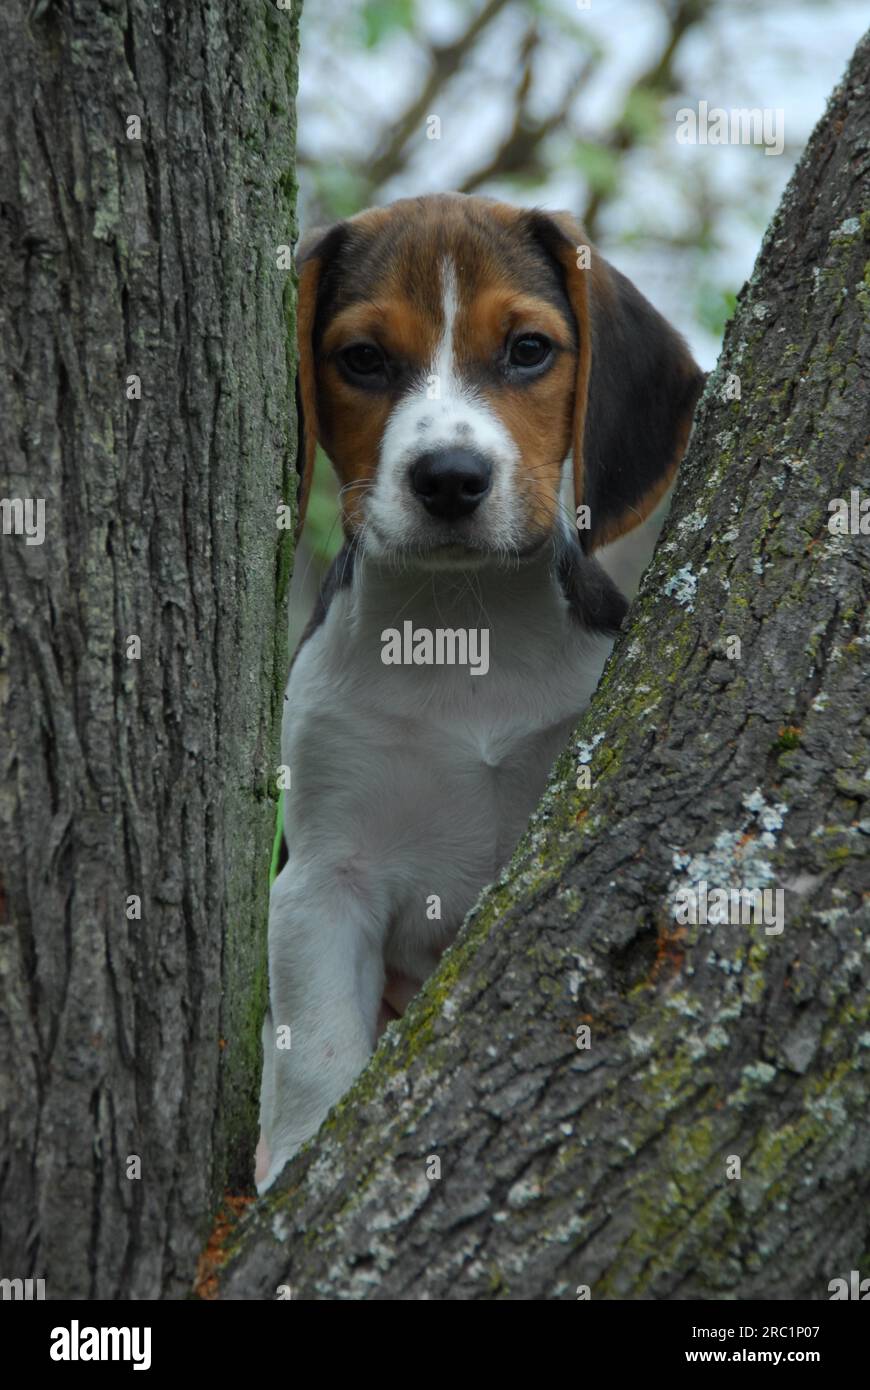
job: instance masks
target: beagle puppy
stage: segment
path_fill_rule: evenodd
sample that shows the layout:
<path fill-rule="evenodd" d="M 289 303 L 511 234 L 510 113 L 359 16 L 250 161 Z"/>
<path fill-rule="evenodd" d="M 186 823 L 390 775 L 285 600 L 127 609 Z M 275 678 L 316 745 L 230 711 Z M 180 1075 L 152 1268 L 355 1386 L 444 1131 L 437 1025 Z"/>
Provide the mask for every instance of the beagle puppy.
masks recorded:
<path fill-rule="evenodd" d="M 453 939 L 476 896 L 504 867 L 596 683 L 628 605 L 593 553 L 642 521 L 669 487 L 685 447 L 703 378 L 683 340 L 629 282 L 606 262 L 568 215 L 518 209 L 480 197 L 449 194 L 399 200 L 306 236 L 299 250 L 299 372 L 301 507 L 303 515 L 319 441 L 338 473 L 344 542 L 293 662 L 285 696 L 281 758 L 290 770 L 284 825 L 287 859 L 272 887 L 269 923 L 270 1008 L 264 1023 L 258 1189 L 265 1191 L 362 1070 L 387 1022 L 399 1016 Z"/>

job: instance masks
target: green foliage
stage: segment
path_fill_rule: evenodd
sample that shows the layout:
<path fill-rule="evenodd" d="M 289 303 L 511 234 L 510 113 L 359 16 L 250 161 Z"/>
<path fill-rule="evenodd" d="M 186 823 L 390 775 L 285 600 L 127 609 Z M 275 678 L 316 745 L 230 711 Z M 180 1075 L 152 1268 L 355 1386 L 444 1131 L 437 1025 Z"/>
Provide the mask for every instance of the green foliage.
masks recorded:
<path fill-rule="evenodd" d="M 707 281 L 701 281 L 698 287 L 695 303 L 695 315 L 699 323 L 715 337 L 722 338 L 727 321 L 734 315 L 738 295 L 733 291 L 723 289 Z"/>
<path fill-rule="evenodd" d="M 284 810 L 284 791 L 280 789 L 276 806 L 275 830 L 273 840 L 273 846 L 270 866 L 269 883 L 271 887 L 277 877 L 282 839 Z"/>
<path fill-rule="evenodd" d="M 629 91 L 620 124 L 622 128 L 631 134 L 638 143 L 653 141 L 660 135 L 662 123 L 661 110 L 661 100 L 659 94 L 647 89 Z"/>
<path fill-rule="evenodd" d="M 801 731 L 799 727 L 791 725 L 780 728 L 778 737 L 773 745 L 773 749 L 776 753 L 791 751 L 800 746 L 800 739 Z"/>
<path fill-rule="evenodd" d="M 361 171 L 328 160 L 311 171 L 311 184 L 322 207 L 329 209 L 330 216 L 339 219 L 352 216 L 368 204 L 371 195 L 367 179 Z"/>
<path fill-rule="evenodd" d="M 585 142 L 578 142 L 573 145 L 573 159 L 577 167 L 583 174 L 590 190 L 595 193 L 608 194 L 615 192 L 619 185 L 620 175 L 620 162 L 617 154 L 604 146 Z"/>
<path fill-rule="evenodd" d="M 416 16 L 415 0 L 369 0 L 363 7 L 361 15 L 365 46 L 370 49 L 375 47 L 386 37 L 397 31 L 410 31 L 414 28 Z"/>
<path fill-rule="evenodd" d="M 306 515 L 305 530 L 306 542 L 316 562 L 325 569 L 341 548 L 342 532 L 338 519 L 337 498 L 337 484 L 331 466 L 322 451 L 318 448 L 311 494 Z"/>

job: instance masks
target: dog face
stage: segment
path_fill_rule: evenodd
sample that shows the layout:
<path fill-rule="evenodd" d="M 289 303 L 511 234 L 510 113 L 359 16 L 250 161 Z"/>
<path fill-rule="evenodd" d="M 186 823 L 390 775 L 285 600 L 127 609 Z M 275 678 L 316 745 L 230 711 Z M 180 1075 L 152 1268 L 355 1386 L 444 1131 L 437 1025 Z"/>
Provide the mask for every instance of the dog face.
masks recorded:
<path fill-rule="evenodd" d="M 413 559 L 426 567 L 465 565 L 531 556 L 552 538 L 559 516 L 563 465 L 572 455 L 575 504 L 590 509 L 579 540 L 591 549 L 643 521 L 670 483 L 686 441 L 702 377 L 681 339 L 622 275 L 610 268 L 567 215 L 524 211 L 486 199 L 450 194 L 403 200 L 308 236 L 299 249 L 299 397 L 304 466 L 301 506 L 303 511 L 318 439 L 332 461 L 342 485 L 342 526 L 367 554 L 383 559 Z"/>

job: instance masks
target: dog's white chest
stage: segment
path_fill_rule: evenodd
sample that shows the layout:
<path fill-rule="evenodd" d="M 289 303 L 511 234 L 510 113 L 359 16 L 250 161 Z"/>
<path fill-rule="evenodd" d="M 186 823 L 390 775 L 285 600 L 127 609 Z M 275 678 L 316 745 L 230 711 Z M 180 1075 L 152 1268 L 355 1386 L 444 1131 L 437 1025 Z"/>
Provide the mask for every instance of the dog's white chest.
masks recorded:
<path fill-rule="evenodd" d="M 385 949 L 387 966 L 424 979 L 482 887 L 497 876 L 516 843 L 544 787 L 550 768 L 597 681 L 611 643 L 583 634 L 554 590 L 542 612 L 540 582 L 531 574 L 508 595 L 478 593 L 445 613 L 443 589 L 408 597 L 415 633 L 458 622 L 488 630 L 489 660 L 487 672 L 472 676 L 469 666 L 383 663 L 387 618 L 404 612 L 403 594 L 392 594 L 389 610 L 375 602 L 369 610 L 349 591 L 335 596 L 325 622 L 303 647 L 288 684 L 282 756 L 291 769 L 292 790 L 288 800 L 287 835 L 291 855 L 333 866 L 356 882 L 361 893 L 374 894 L 391 922 Z"/>

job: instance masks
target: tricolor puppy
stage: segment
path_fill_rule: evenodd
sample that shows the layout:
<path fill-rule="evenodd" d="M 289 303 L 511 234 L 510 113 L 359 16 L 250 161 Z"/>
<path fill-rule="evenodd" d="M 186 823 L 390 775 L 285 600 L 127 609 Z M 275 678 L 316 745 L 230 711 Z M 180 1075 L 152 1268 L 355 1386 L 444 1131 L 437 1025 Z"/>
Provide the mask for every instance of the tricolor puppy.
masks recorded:
<path fill-rule="evenodd" d="M 546 784 L 549 771 L 596 685 L 627 603 L 591 552 L 643 521 L 667 488 L 682 456 L 702 378 L 684 342 L 624 277 L 608 265 L 569 218 L 453 194 L 403 200 L 307 236 L 299 250 L 299 374 L 304 506 L 318 440 L 339 474 L 345 540 L 290 671 L 283 725 L 282 760 L 292 771 L 285 816 L 287 860 L 272 889 L 269 926 L 270 1011 L 264 1024 L 258 1186 L 265 1190 L 362 1070 L 386 1021 L 397 1016 L 437 963 L 479 892 L 504 866 Z"/>

